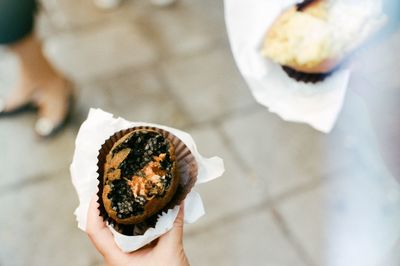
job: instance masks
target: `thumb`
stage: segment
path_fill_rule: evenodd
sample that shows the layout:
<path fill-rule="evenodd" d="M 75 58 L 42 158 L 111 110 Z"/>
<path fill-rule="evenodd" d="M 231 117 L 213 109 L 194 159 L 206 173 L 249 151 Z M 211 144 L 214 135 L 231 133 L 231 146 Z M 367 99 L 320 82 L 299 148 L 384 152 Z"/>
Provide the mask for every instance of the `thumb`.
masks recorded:
<path fill-rule="evenodd" d="M 160 242 L 166 242 L 169 244 L 182 244 L 183 233 L 184 219 L 184 203 L 182 202 L 179 208 L 179 211 L 177 216 L 174 222 L 172 229 L 168 232 L 160 237 L 159 242 L 159 244 L 161 244 Z"/>
<path fill-rule="evenodd" d="M 174 222 L 172 230 L 171 230 L 173 234 L 177 235 L 181 240 L 183 235 L 184 217 L 184 205 L 183 201 L 180 205 L 178 214 Z"/>

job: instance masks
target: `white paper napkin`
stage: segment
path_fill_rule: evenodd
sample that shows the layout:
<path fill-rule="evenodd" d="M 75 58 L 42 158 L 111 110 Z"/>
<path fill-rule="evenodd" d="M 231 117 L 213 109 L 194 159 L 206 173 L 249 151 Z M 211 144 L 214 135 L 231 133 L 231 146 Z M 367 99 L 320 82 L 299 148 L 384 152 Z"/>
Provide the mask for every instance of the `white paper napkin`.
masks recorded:
<path fill-rule="evenodd" d="M 98 152 L 105 140 L 118 131 L 136 126 L 153 126 L 170 132 L 183 141 L 190 150 L 194 156 L 198 165 L 198 175 L 196 185 L 202 183 L 210 181 L 222 175 L 224 171 L 224 165 L 222 159 L 218 157 L 205 158 L 198 153 L 195 143 L 191 136 L 187 133 L 176 129 L 160 125 L 141 122 L 130 122 L 121 118 L 114 118 L 112 114 L 105 112 L 100 109 L 91 109 L 87 119 L 81 126 L 76 139 L 76 145 L 72 163 L 70 167 L 72 182 L 77 192 L 79 199 L 79 205 L 75 211 L 75 213 L 79 228 L 84 231 L 86 230 L 88 208 L 92 197 L 97 193 L 97 160 Z M 119 233 L 109 226 L 113 234 L 117 245 L 125 252 L 131 252 L 144 246 L 160 236 L 170 230 L 179 210 L 178 206 L 161 215 L 155 227 L 147 230 L 143 236 L 126 236 Z M 185 200 L 185 214 L 184 219 L 185 223 L 193 223 L 205 214 L 202 201 L 200 195 L 193 190 L 187 196 Z"/>
<path fill-rule="evenodd" d="M 335 73 L 322 82 L 314 84 L 308 84 L 296 81 L 291 78 L 275 63 L 261 56 L 260 47 L 263 39 L 269 27 L 282 11 L 298 1 L 292 0 L 269 1 L 265 0 L 224 0 L 225 17 L 228 34 L 233 54 L 239 69 L 247 82 L 253 95 L 258 102 L 266 107 L 272 112 L 277 114 L 283 119 L 287 121 L 307 123 L 316 129 L 326 133 L 330 132 L 342 107 L 348 84 L 350 73 L 350 69 L 343 69 Z M 372 34 L 382 25 L 381 21 L 373 21 L 358 36 L 354 36 L 355 42 Z"/>

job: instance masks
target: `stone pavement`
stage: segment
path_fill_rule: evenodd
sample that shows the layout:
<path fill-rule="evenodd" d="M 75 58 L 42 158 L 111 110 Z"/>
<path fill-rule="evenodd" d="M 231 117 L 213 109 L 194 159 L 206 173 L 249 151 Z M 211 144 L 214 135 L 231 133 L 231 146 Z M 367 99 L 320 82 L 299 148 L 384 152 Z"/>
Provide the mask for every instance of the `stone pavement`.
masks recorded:
<path fill-rule="evenodd" d="M 182 0 L 178 5 L 165 9 L 155 8 L 144 0 L 127 1 L 119 8 L 112 11 L 100 11 L 88 0 L 43 0 L 43 8 L 38 19 L 38 32 L 44 40 L 47 55 L 53 63 L 74 81 L 80 93 L 72 124 L 56 138 L 46 141 L 37 140 L 31 130 L 36 115 L 28 113 L 17 118 L 0 120 L 0 164 L 2 171 L 0 179 L 0 265 L 60 265 L 93 266 L 102 265 L 102 260 L 90 244 L 85 234 L 77 229 L 73 212 L 78 203 L 70 180 L 68 168 L 72 158 L 75 136 L 90 107 L 98 107 L 130 120 L 154 122 L 180 128 L 191 133 L 204 156 L 219 155 L 224 159 L 227 171 L 222 178 L 199 187 L 208 214 L 195 224 L 186 226 L 185 246 L 192 265 L 220 265 L 317 266 L 321 265 L 344 266 L 397 266 L 400 234 L 400 186 L 383 165 L 374 129 L 382 129 L 371 123 L 370 113 L 356 88 L 371 92 L 383 91 L 397 97 L 391 106 L 397 107 L 400 83 L 398 72 L 399 53 L 389 56 L 384 52 L 400 45 L 399 32 L 359 53 L 356 68 L 343 110 L 332 133 L 326 136 L 305 125 L 285 122 L 256 103 L 236 68 L 230 52 L 224 27 L 222 2 L 213 0 Z M 16 78 L 17 62 L 4 48 L 0 53 L 0 94 L 5 95 Z M 388 102 L 374 101 L 376 110 L 385 112 Z"/>

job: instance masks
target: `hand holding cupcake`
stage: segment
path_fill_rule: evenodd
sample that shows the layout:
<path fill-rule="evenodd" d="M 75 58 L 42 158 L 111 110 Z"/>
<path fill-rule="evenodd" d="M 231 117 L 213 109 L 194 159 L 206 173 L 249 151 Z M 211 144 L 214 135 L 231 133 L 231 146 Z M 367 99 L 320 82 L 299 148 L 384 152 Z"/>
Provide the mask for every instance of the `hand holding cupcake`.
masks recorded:
<path fill-rule="evenodd" d="M 173 229 L 176 218 L 183 205 L 187 211 L 184 216 L 184 223 L 194 223 L 205 213 L 200 194 L 193 190 L 199 184 L 210 181 L 221 176 L 224 171 L 223 161 L 220 157 L 205 158 L 197 150 L 195 142 L 189 134 L 180 130 L 165 126 L 141 122 L 131 122 L 121 118 L 114 118 L 112 114 L 103 111 L 99 109 L 91 109 L 87 119 L 82 125 L 77 136 L 73 160 L 70 168 L 72 181 L 79 198 L 79 205 L 75 211 L 79 228 L 86 232 L 90 232 L 89 216 L 93 214 L 91 199 L 96 195 L 98 220 L 102 221 L 102 228 L 109 228 L 101 231 L 111 231 L 114 243 L 108 245 L 116 245 L 121 251 L 126 253 L 133 252 L 144 247 Z"/>
<path fill-rule="evenodd" d="M 183 243 L 184 212 L 182 203 L 179 213 L 174 222 L 172 229 L 161 237 L 155 242 L 139 250 L 132 253 L 124 253 L 115 243 L 112 233 L 99 215 L 98 207 L 99 207 L 96 201 L 96 197 L 93 197 L 89 207 L 88 218 L 87 233 L 92 243 L 104 258 L 106 265 L 120 266 L 127 265 L 165 265 L 188 266 L 189 263 L 184 251 Z"/>

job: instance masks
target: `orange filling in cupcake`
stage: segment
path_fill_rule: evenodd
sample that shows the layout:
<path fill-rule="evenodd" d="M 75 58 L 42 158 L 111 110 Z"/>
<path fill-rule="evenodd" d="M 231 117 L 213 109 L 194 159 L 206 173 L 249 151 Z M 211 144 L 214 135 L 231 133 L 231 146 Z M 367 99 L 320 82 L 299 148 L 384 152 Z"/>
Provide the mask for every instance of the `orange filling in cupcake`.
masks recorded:
<path fill-rule="evenodd" d="M 156 196 L 162 194 L 165 188 L 162 183 L 162 180 L 165 179 L 166 171 L 161 169 L 161 162 L 165 159 L 166 155 L 165 153 L 156 156 L 152 158 L 155 160 L 150 162 L 146 165 L 135 175 L 131 177 L 131 180 L 127 180 L 127 182 L 130 187 L 135 198 L 140 196 L 145 198 L 146 200 L 150 200 Z"/>

